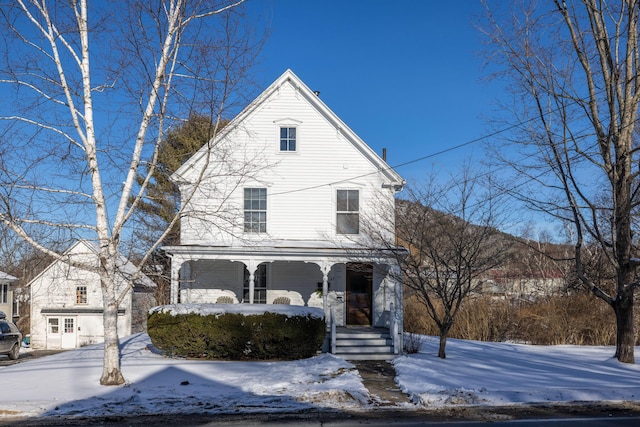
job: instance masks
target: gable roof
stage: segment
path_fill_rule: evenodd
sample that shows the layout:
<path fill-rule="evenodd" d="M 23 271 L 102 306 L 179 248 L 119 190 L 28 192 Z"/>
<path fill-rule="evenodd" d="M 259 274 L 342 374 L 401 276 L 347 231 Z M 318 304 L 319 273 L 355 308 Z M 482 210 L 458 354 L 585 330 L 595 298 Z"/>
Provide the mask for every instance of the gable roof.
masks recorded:
<path fill-rule="evenodd" d="M 7 283 L 14 282 L 18 280 L 19 279 L 15 277 L 4 272 L 0 271 L 0 283 Z"/>
<path fill-rule="evenodd" d="M 245 108 L 212 139 L 211 144 L 206 144 L 202 147 L 178 169 L 172 174 L 171 179 L 175 182 L 180 182 L 182 177 L 202 159 L 210 151 L 210 147 L 214 145 L 239 126 L 247 116 L 251 114 L 263 104 L 285 84 L 291 84 L 306 101 L 311 105 L 335 127 L 345 138 L 351 144 L 381 173 L 387 178 L 389 185 L 401 189 L 406 181 L 396 172 L 352 130 L 300 79 L 289 69 L 288 69 Z"/>
<path fill-rule="evenodd" d="M 62 254 L 65 256 L 69 256 L 75 253 L 76 254 L 89 253 L 98 256 L 99 254 L 99 249 L 96 243 L 84 240 L 78 240 Z M 132 276 L 137 271 L 137 267 L 122 255 L 119 255 L 117 262 L 118 269 L 125 278 Z M 135 283 L 147 287 L 157 287 L 157 285 L 147 276 L 143 274 Z M 29 286 L 50 270 L 56 264 L 63 261 L 56 259 L 26 285 Z"/>

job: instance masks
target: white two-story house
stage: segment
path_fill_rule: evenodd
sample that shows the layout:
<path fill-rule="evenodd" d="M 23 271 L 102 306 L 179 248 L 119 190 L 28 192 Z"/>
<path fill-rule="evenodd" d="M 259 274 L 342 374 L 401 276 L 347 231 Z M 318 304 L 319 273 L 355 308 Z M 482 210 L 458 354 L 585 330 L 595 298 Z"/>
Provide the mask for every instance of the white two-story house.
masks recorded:
<path fill-rule="evenodd" d="M 178 184 L 185 211 L 180 223 L 181 245 L 163 248 L 172 258 L 171 303 L 201 303 L 286 304 L 305 305 L 324 308 L 328 323 L 339 331 L 391 330 L 397 354 L 402 331 L 402 295 L 396 248 L 377 242 L 365 233 L 364 222 L 382 216 L 390 224 L 385 241 L 394 242 L 394 194 L 403 188 L 404 180 L 338 117 L 292 71 L 287 70 L 221 131 L 173 174 L 172 180 Z"/>
<path fill-rule="evenodd" d="M 31 310 L 30 315 L 31 347 L 35 349 L 72 349 L 104 341 L 103 300 L 99 274 L 97 270 L 99 263 L 98 249 L 94 243 L 82 240 L 74 244 L 64 253 L 63 258 L 54 261 L 28 284 L 30 291 Z M 117 292 L 125 294 L 118 310 L 117 330 L 120 337 L 143 331 L 146 325 L 146 317 L 148 309 L 156 304 L 151 291 L 157 286 L 146 275 L 137 280 L 132 288 L 129 279 L 137 270 L 135 266 L 124 258 L 120 257 L 118 266 L 120 271 L 117 277 Z"/>

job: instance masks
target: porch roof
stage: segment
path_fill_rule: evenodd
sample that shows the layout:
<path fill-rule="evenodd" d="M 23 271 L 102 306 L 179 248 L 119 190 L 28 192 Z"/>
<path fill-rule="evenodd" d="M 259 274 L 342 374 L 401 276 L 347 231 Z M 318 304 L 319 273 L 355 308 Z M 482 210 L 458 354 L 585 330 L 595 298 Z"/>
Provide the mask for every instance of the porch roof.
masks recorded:
<path fill-rule="evenodd" d="M 401 247 L 388 248 L 384 247 L 377 247 L 367 248 L 355 245 L 338 247 L 333 243 L 325 241 L 299 241 L 282 240 L 278 241 L 265 241 L 254 244 L 249 243 L 242 246 L 217 246 L 195 245 L 181 245 L 164 247 L 163 249 L 172 257 L 183 259 L 222 259 L 234 261 L 241 261 L 250 260 L 263 262 L 282 261 L 301 261 L 305 262 L 326 261 L 334 263 L 351 262 L 359 262 L 394 263 L 398 257 L 406 253 L 405 249 Z"/>

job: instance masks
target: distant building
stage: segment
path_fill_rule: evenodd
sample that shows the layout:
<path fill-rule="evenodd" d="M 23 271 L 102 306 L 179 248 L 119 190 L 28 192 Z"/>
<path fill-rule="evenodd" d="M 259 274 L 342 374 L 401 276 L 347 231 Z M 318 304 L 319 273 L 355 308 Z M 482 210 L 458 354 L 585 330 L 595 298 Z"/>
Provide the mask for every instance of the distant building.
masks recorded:
<path fill-rule="evenodd" d="M 69 349 L 104 341 L 103 316 L 103 300 L 99 275 L 97 269 L 99 261 L 97 248 L 91 242 L 79 241 L 63 254 L 70 261 L 56 260 L 28 284 L 31 298 L 30 328 L 31 336 L 31 347 L 37 349 Z M 118 292 L 127 292 L 119 308 L 117 325 L 119 336 L 126 336 L 145 329 L 146 321 L 146 311 L 156 304 L 151 291 L 157 285 L 145 276 L 136 282 L 134 288 L 127 290 L 129 286 L 129 278 L 136 270 L 135 266 L 121 256 L 120 271 L 117 281 Z M 80 263 L 92 266 L 96 270 L 87 270 L 74 265 Z"/>
<path fill-rule="evenodd" d="M 511 271 L 500 269 L 493 269 L 483 274 L 478 280 L 478 287 L 475 293 L 481 293 L 487 295 L 501 296 L 513 298 L 530 299 L 552 295 L 564 290 L 566 286 L 566 280 L 561 271 L 547 271 L 542 274 L 537 276 L 516 271 Z"/>
<path fill-rule="evenodd" d="M 4 312 L 8 319 L 12 319 L 17 314 L 14 310 L 14 299 L 13 297 L 15 284 L 19 279 L 1 271 L 0 272 L 0 311 Z"/>

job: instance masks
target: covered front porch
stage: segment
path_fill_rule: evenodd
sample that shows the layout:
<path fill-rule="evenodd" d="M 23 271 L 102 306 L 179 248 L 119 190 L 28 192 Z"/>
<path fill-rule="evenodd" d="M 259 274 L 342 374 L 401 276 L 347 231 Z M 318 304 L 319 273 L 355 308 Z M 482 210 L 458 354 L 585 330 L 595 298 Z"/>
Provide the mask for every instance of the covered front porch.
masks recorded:
<path fill-rule="evenodd" d="M 368 328 L 383 328 L 389 330 L 396 354 L 401 347 L 402 325 L 402 288 L 400 283 L 396 258 L 393 253 L 377 250 L 330 248 L 307 246 L 268 245 L 237 248 L 229 247 L 177 246 L 164 248 L 171 257 L 171 304 L 192 303 L 288 304 L 322 308 L 327 322 L 329 343 L 327 350 L 336 347 L 329 344 L 335 340 L 337 327 L 357 326 Z"/>

